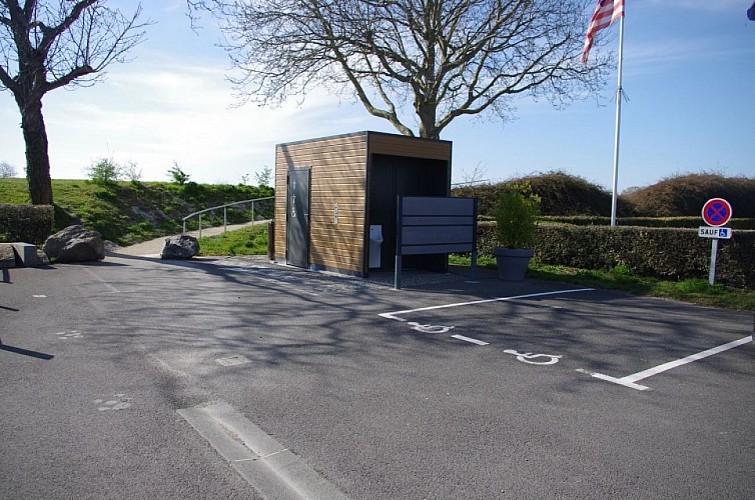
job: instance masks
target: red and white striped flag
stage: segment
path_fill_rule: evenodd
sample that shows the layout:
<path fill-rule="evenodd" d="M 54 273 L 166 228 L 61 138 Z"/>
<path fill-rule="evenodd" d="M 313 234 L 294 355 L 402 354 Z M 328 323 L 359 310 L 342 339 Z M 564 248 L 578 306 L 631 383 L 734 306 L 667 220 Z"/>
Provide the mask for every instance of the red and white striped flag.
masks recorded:
<path fill-rule="evenodd" d="M 581 59 L 583 63 L 587 62 L 588 55 L 593 43 L 594 37 L 597 32 L 609 26 L 616 20 L 624 15 L 624 0 L 598 0 L 588 28 L 584 45 Z"/>

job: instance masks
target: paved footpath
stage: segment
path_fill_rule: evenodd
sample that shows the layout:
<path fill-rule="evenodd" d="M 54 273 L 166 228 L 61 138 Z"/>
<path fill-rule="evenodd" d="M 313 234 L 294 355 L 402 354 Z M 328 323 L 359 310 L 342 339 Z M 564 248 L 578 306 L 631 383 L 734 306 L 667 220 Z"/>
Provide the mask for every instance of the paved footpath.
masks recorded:
<path fill-rule="evenodd" d="M 162 237 L 125 247 L 119 247 L 110 253 L 123 255 L 149 257 L 157 257 L 162 251 L 165 241 L 165 237 Z M 207 228 L 203 228 L 201 232 L 203 237 L 212 236 L 221 234 L 226 230 L 230 231 L 242 228 L 254 224 L 254 221 L 242 224 L 222 226 Z M 199 238 L 199 231 L 187 231 L 187 234 Z"/>

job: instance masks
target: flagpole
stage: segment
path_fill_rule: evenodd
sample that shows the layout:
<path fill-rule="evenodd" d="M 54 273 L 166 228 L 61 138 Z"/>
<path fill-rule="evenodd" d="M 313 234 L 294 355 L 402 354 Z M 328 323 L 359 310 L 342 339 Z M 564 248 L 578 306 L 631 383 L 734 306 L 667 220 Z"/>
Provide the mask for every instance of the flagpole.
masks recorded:
<path fill-rule="evenodd" d="M 613 173 L 612 203 L 611 218 L 611 226 L 616 226 L 617 206 L 618 171 L 619 155 L 620 131 L 622 89 L 623 44 L 624 15 L 620 16 L 619 37 L 618 66 L 618 83 L 616 95 L 615 141 L 614 150 Z"/>

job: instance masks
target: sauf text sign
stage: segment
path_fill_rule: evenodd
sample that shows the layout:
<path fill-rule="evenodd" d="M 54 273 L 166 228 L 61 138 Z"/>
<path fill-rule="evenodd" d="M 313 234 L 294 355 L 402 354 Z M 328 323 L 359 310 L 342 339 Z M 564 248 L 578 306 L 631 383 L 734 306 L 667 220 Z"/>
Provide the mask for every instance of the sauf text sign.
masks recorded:
<path fill-rule="evenodd" d="M 700 237 L 722 239 L 730 239 L 732 236 L 732 232 L 730 228 L 714 227 L 705 226 L 701 226 L 698 230 L 698 236 Z"/>

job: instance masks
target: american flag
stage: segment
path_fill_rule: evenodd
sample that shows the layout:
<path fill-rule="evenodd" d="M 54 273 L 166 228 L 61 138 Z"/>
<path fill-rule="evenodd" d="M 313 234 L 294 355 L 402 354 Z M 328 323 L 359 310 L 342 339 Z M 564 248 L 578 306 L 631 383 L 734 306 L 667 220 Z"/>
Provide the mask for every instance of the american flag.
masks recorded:
<path fill-rule="evenodd" d="M 583 63 L 587 62 L 589 52 L 593 44 L 593 40 L 597 32 L 611 25 L 616 20 L 624 15 L 624 0 L 598 0 L 588 28 L 584 45 L 581 59 Z"/>

